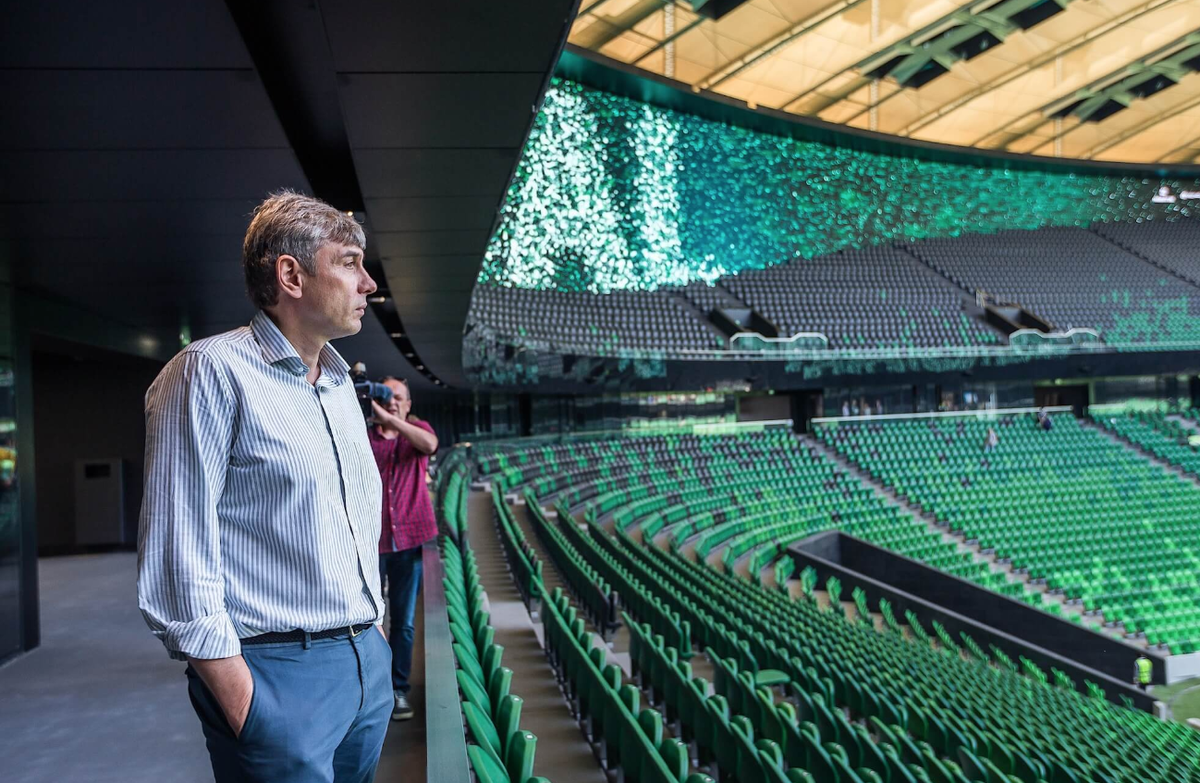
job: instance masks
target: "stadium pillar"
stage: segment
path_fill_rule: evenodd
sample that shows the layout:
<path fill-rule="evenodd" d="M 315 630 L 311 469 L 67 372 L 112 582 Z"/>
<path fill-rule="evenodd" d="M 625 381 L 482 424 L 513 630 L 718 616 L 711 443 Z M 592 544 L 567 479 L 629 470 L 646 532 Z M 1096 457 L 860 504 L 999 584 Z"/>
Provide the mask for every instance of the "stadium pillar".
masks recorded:
<path fill-rule="evenodd" d="M 1196 407 L 1198 402 L 1200 402 L 1200 376 L 1191 376 L 1189 379 L 1189 394 L 1191 402 L 1190 403 L 1191 407 Z"/>

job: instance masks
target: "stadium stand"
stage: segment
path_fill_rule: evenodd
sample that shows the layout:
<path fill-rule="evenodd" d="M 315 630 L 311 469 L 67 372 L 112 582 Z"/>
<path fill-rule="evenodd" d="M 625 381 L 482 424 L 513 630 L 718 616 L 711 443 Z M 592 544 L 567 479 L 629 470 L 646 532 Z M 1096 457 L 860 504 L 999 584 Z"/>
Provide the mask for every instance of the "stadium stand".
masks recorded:
<path fill-rule="evenodd" d="M 783 337 L 803 332 L 825 333 L 831 348 L 862 347 L 926 347 L 987 345 L 1003 343 L 1003 336 L 964 312 L 964 297 L 915 263 L 911 256 L 894 246 L 882 245 L 801 260 L 723 278 L 719 282 L 774 323 Z"/>
<path fill-rule="evenodd" d="M 678 292 L 691 302 L 702 312 L 706 314 L 717 309 L 731 309 L 744 308 L 749 306 L 718 283 L 695 282 L 678 288 Z"/>
<path fill-rule="evenodd" d="M 1091 418 L 1103 427 L 1157 458 L 1174 465 L 1193 475 L 1200 475 L 1200 454 L 1187 440 L 1197 432 L 1158 413 L 1144 413 L 1115 415 L 1092 412 Z"/>
<path fill-rule="evenodd" d="M 1188 729 L 1106 701 L 1093 685 L 1085 696 L 1059 673 L 1049 675 L 996 649 L 986 652 L 968 638 L 957 640 L 926 630 L 917 616 L 894 617 L 885 604 L 878 622 L 865 623 L 864 599 L 854 596 L 858 611 L 844 610 L 832 579 L 824 594 L 804 574 L 798 599 L 735 575 L 725 563 L 693 557 L 686 547 L 666 550 L 621 531 L 622 520 L 641 519 L 650 499 L 668 500 L 675 491 L 652 486 L 613 505 L 609 496 L 570 483 L 552 483 L 559 500 L 554 520 L 542 512 L 550 495 L 534 496 L 531 479 L 509 473 L 510 489 L 524 485 L 527 509 L 561 552 L 551 559 L 568 584 L 604 584 L 619 597 L 628 630 L 633 681 L 627 681 L 584 626 L 583 614 L 563 591 L 555 591 L 544 604 L 548 654 L 589 738 L 602 746 L 605 764 L 639 780 L 691 781 L 702 770 L 721 780 L 862 783 L 901 781 L 1009 782 L 1200 780 L 1200 740 Z M 479 459 L 480 472 L 506 482 L 500 462 L 533 462 L 544 446 L 525 447 L 515 442 L 496 445 L 492 456 Z M 595 522 L 578 525 L 567 505 L 576 492 L 588 498 L 575 509 L 593 519 L 611 518 L 618 530 L 610 534 Z M 702 651 L 712 667 L 711 683 L 696 673 Z M 499 494 L 492 495 L 498 511 L 506 504 Z"/>
<path fill-rule="evenodd" d="M 1200 223 L 1193 219 L 1184 219 L 1176 222 L 1158 221 L 1146 223 L 1106 223 L 1094 225 L 1093 230 L 1100 235 L 1118 244 L 1138 256 L 1173 272 L 1195 284 L 1200 285 Z"/>
<path fill-rule="evenodd" d="M 1112 622 L 1122 622 L 1128 634 L 1144 633 L 1148 644 L 1168 648 L 1173 653 L 1195 652 L 1200 644 L 1200 587 L 1192 551 L 1178 542 L 1193 541 L 1200 530 L 1194 511 L 1200 499 L 1200 487 L 1170 473 L 1068 415 L 1052 415 L 1053 429 L 1045 432 L 1028 417 L 1001 416 L 996 422 L 971 419 L 832 424 L 819 427 L 818 436 L 887 486 L 934 514 L 939 521 L 1039 579 Z M 993 425 L 999 434 L 1000 443 L 992 453 L 984 453 L 985 432 Z"/>
<path fill-rule="evenodd" d="M 1028 594 L 964 554 L 902 509 L 890 506 L 833 462 L 785 429 L 775 428 L 761 432 L 719 436 L 666 435 L 574 441 L 528 450 L 502 443 L 491 446 L 493 453 L 479 458 L 480 471 L 501 492 L 531 491 L 538 497 L 576 507 L 587 502 L 600 515 L 611 513 L 619 530 L 638 530 L 649 540 L 664 535 L 678 548 L 688 543 L 703 558 L 720 548 L 730 561 L 752 550 L 760 560 L 783 551 L 790 542 L 824 530 L 840 529 L 1010 595 L 1037 602 L 1038 594 Z"/>
<path fill-rule="evenodd" d="M 1198 229 L 1188 222 L 1147 227 L 1128 224 L 1105 225 L 1096 229 L 1054 228 L 883 244 L 726 275 L 711 286 L 702 282 L 650 291 L 618 291 L 603 295 L 564 291 L 537 291 L 481 285 L 476 288 L 470 319 L 517 343 L 537 341 L 552 349 L 614 355 L 629 350 L 670 352 L 719 349 L 728 346 L 703 316 L 717 309 L 752 308 L 775 326 L 783 338 L 799 333 L 824 333 L 830 349 L 910 349 L 1005 345 L 1008 339 L 980 318 L 972 299 L 980 292 L 1023 308 L 1062 332 L 1073 328 L 1096 330 L 1107 344 L 1118 346 L 1193 343 L 1200 338 L 1200 270 L 1191 252 Z"/>
<path fill-rule="evenodd" d="M 1172 274 L 1158 269 L 1104 238 L 1083 228 L 1045 228 L 1034 231 L 1003 231 L 993 235 L 970 235 L 905 244 L 906 249 L 969 293 L 981 290 L 1006 302 L 1016 304 L 1049 322 L 1055 329 L 1095 328 L 1108 343 L 1152 343 L 1196 338 L 1200 318 L 1200 290 Z"/>
<path fill-rule="evenodd" d="M 613 354 L 622 349 L 643 350 L 710 350 L 725 345 L 718 334 L 688 311 L 685 303 L 661 292 L 619 291 L 601 295 L 578 292 L 539 291 L 515 288 L 499 288 L 481 285 L 475 288 L 471 310 L 473 319 L 520 343 L 543 343 L 556 350 L 590 351 L 600 355 Z"/>

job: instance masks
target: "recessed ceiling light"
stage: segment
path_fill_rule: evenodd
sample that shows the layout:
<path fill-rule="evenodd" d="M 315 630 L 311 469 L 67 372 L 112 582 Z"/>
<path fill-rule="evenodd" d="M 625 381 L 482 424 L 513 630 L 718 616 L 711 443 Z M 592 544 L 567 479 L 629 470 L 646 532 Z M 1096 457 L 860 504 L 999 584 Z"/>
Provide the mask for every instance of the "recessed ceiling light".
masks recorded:
<path fill-rule="evenodd" d="M 367 300 L 370 303 L 382 303 L 386 301 L 387 297 L 382 295 L 378 296 L 368 297 Z"/>
<path fill-rule="evenodd" d="M 399 339 L 405 337 L 404 333 L 400 332 L 390 332 L 390 337 L 394 339 Z"/>

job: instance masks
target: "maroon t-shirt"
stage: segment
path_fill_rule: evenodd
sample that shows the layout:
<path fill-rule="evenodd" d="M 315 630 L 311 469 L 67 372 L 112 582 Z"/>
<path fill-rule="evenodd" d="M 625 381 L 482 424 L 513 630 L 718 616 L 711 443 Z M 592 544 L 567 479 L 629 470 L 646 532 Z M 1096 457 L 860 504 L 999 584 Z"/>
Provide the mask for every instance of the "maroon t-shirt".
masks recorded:
<path fill-rule="evenodd" d="M 404 437 L 399 435 L 393 439 L 383 438 L 374 426 L 369 431 L 369 440 L 382 478 L 383 492 L 382 524 L 379 551 L 384 553 L 415 548 L 436 537 L 438 532 L 426 479 L 428 456 L 419 451 Z M 423 421 L 413 421 L 414 425 L 434 434 L 432 427 Z"/>

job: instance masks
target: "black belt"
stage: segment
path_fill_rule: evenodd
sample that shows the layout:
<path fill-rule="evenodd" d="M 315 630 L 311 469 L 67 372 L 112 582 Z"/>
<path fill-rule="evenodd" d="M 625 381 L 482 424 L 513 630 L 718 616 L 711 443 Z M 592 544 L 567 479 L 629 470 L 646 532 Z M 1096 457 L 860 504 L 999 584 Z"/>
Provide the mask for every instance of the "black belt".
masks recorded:
<path fill-rule="evenodd" d="M 285 632 L 271 632 L 241 639 L 241 645 L 251 645 L 275 643 L 303 642 L 307 640 L 320 640 L 344 635 L 353 637 L 372 627 L 373 623 L 362 623 L 362 624 L 347 626 L 309 633 L 299 629 Z"/>

